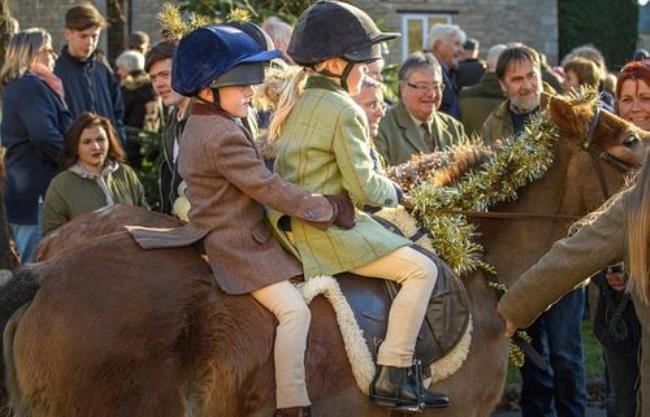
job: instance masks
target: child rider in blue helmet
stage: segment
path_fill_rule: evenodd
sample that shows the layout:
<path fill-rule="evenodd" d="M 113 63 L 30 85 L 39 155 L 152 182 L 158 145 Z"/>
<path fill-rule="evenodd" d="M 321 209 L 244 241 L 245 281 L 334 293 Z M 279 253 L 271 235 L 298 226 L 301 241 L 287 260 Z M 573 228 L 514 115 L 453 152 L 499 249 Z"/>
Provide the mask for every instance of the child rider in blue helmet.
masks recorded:
<path fill-rule="evenodd" d="M 278 321 L 274 349 L 276 388 L 276 417 L 309 417 L 310 403 L 305 382 L 304 356 L 310 321 L 310 311 L 298 290 L 288 280 L 303 273 L 301 264 L 282 249 L 265 224 L 265 205 L 322 229 L 327 229 L 332 222 L 343 227 L 351 227 L 352 209 L 347 197 L 317 195 L 284 181 L 266 168 L 251 135 L 240 121 L 247 116 L 253 95 L 252 85 L 263 83 L 265 63 L 281 55 L 278 50 L 266 51 L 247 34 L 231 26 L 217 25 L 198 29 L 183 37 L 177 49 L 172 68 L 172 88 L 181 94 L 194 98 L 189 118 L 184 129 L 179 156 L 179 172 L 187 184 L 187 196 L 191 204 L 189 224 L 171 231 L 131 230 L 141 247 L 150 248 L 184 246 L 202 239 L 216 280 L 221 289 L 228 294 L 249 294 L 275 315 Z"/>

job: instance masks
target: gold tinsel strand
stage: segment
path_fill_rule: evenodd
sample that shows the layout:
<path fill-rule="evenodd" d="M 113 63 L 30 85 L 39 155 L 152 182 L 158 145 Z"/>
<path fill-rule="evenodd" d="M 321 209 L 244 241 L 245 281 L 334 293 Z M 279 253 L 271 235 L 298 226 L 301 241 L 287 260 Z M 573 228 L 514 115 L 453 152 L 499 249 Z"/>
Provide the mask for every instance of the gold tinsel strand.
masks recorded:
<path fill-rule="evenodd" d="M 179 8 L 175 5 L 171 3 L 163 3 L 161 10 L 157 16 L 160 24 L 162 28 L 179 37 L 186 33 L 187 29 L 185 22 L 184 22 Z"/>
<path fill-rule="evenodd" d="M 197 28 L 207 26 L 211 24 L 218 23 L 218 20 L 202 15 L 194 13 L 190 14 L 186 19 L 183 18 L 183 14 L 178 6 L 168 2 L 163 4 L 161 10 L 157 16 L 161 27 L 171 33 L 177 38 L 179 38 Z M 235 13 L 238 9 L 237 9 L 232 12 Z"/>
<path fill-rule="evenodd" d="M 483 260 L 484 249 L 476 240 L 480 235 L 464 215 L 451 215 L 431 212 L 431 209 L 450 209 L 480 211 L 487 211 L 492 204 L 516 199 L 518 189 L 544 176 L 553 162 L 553 148 L 559 137 L 558 129 L 551 120 L 547 111 L 542 111 L 532 118 L 518 138 L 510 137 L 479 167 L 471 170 L 450 185 L 442 187 L 435 185 L 436 170 L 446 169 L 454 160 L 453 156 L 457 149 L 415 158 L 405 164 L 390 169 L 387 174 L 408 192 L 408 199 L 412 206 L 411 212 L 431 233 L 434 250 L 459 274 L 468 273 L 479 268 L 495 274 L 496 269 Z M 510 343 L 509 360 L 517 367 L 523 366 L 526 356 L 518 345 Z M 581 89 L 571 97 L 581 103 L 588 102 L 595 106 L 597 96 L 593 90 Z M 501 283 L 489 282 L 489 286 L 502 294 L 507 292 L 507 286 Z M 518 331 L 517 336 L 528 343 L 532 340 L 525 331 Z"/>
<path fill-rule="evenodd" d="M 239 8 L 235 8 L 237 9 L 232 10 L 227 16 L 226 20 L 230 22 L 247 22 L 251 20 L 251 14 L 249 11 Z"/>
<path fill-rule="evenodd" d="M 429 180 L 414 185 L 410 178 L 405 188 L 412 187 L 408 193 L 408 199 L 412 205 L 412 213 L 429 231 L 433 237 L 434 247 L 437 253 L 459 274 L 468 273 L 480 267 L 494 273 L 494 269 L 483 261 L 483 249 L 478 240 L 478 232 L 465 216 L 436 213 L 435 209 L 453 209 L 485 212 L 494 204 L 516 199 L 518 189 L 543 176 L 553 161 L 553 147 L 560 136 L 557 129 L 546 112 L 542 111 L 533 117 L 524 131 L 518 138 L 507 138 L 484 163 L 468 172 L 450 185 L 442 187 L 436 186 Z M 410 176 L 409 171 L 416 169 L 407 164 L 399 167 L 391 172 L 392 178 L 402 185 L 402 181 Z M 452 159 L 448 156 L 439 156 L 433 165 L 444 163 Z"/>

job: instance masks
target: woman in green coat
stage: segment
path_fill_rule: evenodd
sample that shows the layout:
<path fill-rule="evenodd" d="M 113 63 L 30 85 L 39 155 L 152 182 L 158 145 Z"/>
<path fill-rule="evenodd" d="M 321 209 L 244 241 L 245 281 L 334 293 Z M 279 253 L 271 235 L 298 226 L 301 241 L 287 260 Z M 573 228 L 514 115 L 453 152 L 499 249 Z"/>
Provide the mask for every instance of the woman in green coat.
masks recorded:
<path fill-rule="evenodd" d="M 381 58 L 380 42 L 395 38 L 399 34 L 381 33 L 369 16 L 354 6 L 334 1 L 319 1 L 304 12 L 299 19 L 287 52 L 295 62 L 305 67 L 284 92 L 270 127 L 270 138 L 277 146 L 276 172 L 285 179 L 315 193 L 328 194 L 347 192 L 358 207 L 368 206 L 381 207 L 398 205 L 402 191 L 388 179 L 378 173 L 370 152 L 367 122 L 364 112 L 350 96 L 358 94 L 366 69 L 365 64 Z M 450 400 L 444 395 L 425 392 L 413 372 L 408 372 L 413 362 L 414 347 L 437 276 L 437 268 L 429 258 L 409 247 L 411 242 L 386 230 L 364 212 L 356 209 L 356 226 L 346 230 L 336 227 L 320 230 L 297 218 L 287 218 L 278 213 L 270 213 L 271 222 L 280 238 L 287 238 L 302 262 L 306 279 L 320 275 L 333 275 L 347 270 L 362 276 L 382 278 L 398 282 L 402 286 L 391 308 L 386 337 L 379 349 L 377 361 L 379 368 L 370 388 L 370 397 L 376 404 L 392 408 L 420 406 L 430 408 L 447 407 Z"/>
<path fill-rule="evenodd" d="M 83 113 L 75 121 L 66 134 L 60 173 L 54 177 L 47 190 L 43 207 L 41 226 L 44 235 L 81 214 L 118 203 L 146 207 L 144 188 L 133 169 L 122 163 L 124 154 L 109 120 L 92 113 Z"/>

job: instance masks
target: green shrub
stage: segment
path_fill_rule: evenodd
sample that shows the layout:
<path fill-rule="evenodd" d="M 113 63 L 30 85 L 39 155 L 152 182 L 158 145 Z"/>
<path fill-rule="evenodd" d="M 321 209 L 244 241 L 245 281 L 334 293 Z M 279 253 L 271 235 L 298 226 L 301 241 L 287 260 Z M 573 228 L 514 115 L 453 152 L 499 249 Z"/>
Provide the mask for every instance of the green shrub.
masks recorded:
<path fill-rule="evenodd" d="M 562 0 L 558 2 L 559 22 L 559 49 L 560 57 L 564 56 L 574 48 L 586 44 L 592 44 L 602 52 L 610 70 L 617 70 L 631 59 L 637 43 L 638 31 L 639 6 L 637 0 Z"/>

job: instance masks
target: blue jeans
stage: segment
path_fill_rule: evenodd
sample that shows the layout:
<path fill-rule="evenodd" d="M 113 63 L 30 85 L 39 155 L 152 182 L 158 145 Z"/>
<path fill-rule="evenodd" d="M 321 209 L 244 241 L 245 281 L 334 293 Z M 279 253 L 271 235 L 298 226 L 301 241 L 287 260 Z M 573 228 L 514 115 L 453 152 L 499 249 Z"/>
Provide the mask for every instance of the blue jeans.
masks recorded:
<path fill-rule="evenodd" d="M 30 260 L 36 248 L 42 237 L 40 225 L 39 224 L 33 225 L 27 225 L 10 223 L 10 225 L 14 241 L 16 245 L 20 258 L 21 264 L 24 264 Z"/>
<path fill-rule="evenodd" d="M 548 370 L 541 370 L 528 360 L 521 369 L 523 384 L 521 396 L 522 417 L 585 417 L 586 409 L 586 397 L 585 374 L 580 329 L 585 303 L 583 287 L 569 293 L 539 317 L 527 331 L 533 340 L 532 345 L 545 359 L 548 366 Z"/>

